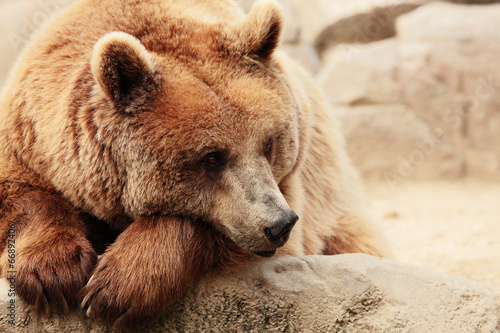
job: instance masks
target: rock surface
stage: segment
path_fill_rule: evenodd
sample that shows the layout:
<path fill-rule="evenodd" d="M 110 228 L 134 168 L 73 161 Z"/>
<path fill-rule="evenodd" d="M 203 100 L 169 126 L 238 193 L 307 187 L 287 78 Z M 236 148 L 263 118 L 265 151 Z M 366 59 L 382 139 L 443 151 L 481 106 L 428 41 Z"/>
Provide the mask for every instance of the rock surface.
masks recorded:
<path fill-rule="evenodd" d="M 457 148 L 466 170 L 466 174 L 478 178 L 486 178 L 500 180 L 500 59 L 500 19 L 500 5 L 476 6 L 464 6 L 441 3 L 432 3 L 400 18 L 397 24 L 398 36 L 398 52 L 400 63 L 399 80 L 404 101 L 415 110 L 416 114 L 434 128 L 444 132 L 452 145 Z M 441 14 L 446 12 L 446 18 Z"/>
<path fill-rule="evenodd" d="M 392 189 L 398 185 L 408 180 L 443 179 L 457 178 L 462 174 L 463 168 L 462 162 L 455 147 L 446 140 L 443 132 L 434 129 L 427 123 L 418 117 L 413 110 L 403 104 L 395 103 L 387 103 L 385 104 L 370 104 L 351 106 L 336 106 L 335 111 L 342 122 L 347 148 L 355 162 L 358 170 L 362 173 L 365 179 L 377 180 Z"/>
<path fill-rule="evenodd" d="M 368 195 L 372 204 L 371 209 L 385 233 L 396 259 L 430 269 L 438 270 L 447 274 L 481 282 L 500 294 L 500 231 L 498 198 L 500 198 L 500 187 L 497 182 L 472 180 L 472 179 L 461 181 L 424 181 L 389 184 L 379 183 L 368 186 Z"/>
<path fill-rule="evenodd" d="M 498 313 L 499 308 L 498 295 L 479 283 L 389 260 L 356 254 L 335 256 L 309 256 L 298 258 L 284 256 L 265 261 L 252 267 L 206 279 L 193 286 L 181 300 L 176 303 L 160 321 L 149 327 L 148 332 L 213 331 L 240 332 L 326 332 L 346 331 L 351 332 L 496 332 L 500 329 Z M 0 300 L 0 332 L 85 332 L 102 333 L 110 330 L 75 313 L 69 316 L 38 319 L 21 307 L 16 308 L 16 326 L 8 324 L 8 309 L 7 282 L 2 280 L 3 285 Z"/>
<path fill-rule="evenodd" d="M 396 26 L 397 36 L 393 38 L 366 44 L 338 44 L 323 54 L 324 64 L 318 73 L 317 79 L 346 128 L 347 142 L 350 155 L 366 179 L 378 181 L 396 178 L 400 181 L 410 179 L 427 180 L 468 176 L 480 179 L 500 179 L 500 52 L 500 38 L 498 34 L 500 27 L 500 5 L 472 5 L 468 6 L 446 3 L 432 2 L 398 18 Z"/>
<path fill-rule="evenodd" d="M 326 64 L 317 76 L 317 80 L 344 126 L 347 147 L 357 167 L 367 180 L 401 181 L 409 178 L 418 179 L 455 178 L 463 175 L 463 163 L 459 150 L 447 140 L 445 131 L 435 127 L 417 114 L 404 100 L 399 77 L 402 66 L 398 52 L 400 46 L 398 40 L 392 38 L 364 45 L 351 45 L 343 44 L 331 49 L 326 56 Z"/>

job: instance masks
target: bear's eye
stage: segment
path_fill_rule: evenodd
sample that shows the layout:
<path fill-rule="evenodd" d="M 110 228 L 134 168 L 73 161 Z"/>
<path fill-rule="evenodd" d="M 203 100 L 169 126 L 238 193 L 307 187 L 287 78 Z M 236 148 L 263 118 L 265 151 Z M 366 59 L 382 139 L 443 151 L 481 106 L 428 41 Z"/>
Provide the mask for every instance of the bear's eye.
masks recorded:
<path fill-rule="evenodd" d="M 269 138 L 264 144 L 263 146 L 264 150 L 264 153 L 266 157 L 269 157 L 272 151 L 273 142 L 273 138 Z"/>
<path fill-rule="evenodd" d="M 225 164 L 225 160 L 221 153 L 215 152 L 206 155 L 203 160 L 205 165 L 208 167 L 213 168 L 221 167 Z"/>

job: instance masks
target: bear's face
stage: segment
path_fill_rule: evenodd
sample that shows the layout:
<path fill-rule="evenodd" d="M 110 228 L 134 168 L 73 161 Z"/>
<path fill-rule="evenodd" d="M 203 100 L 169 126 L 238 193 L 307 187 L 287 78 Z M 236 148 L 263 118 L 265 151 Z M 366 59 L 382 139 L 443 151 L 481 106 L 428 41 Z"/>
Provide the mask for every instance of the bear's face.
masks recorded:
<path fill-rule="evenodd" d="M 195 38 L 184 52 L 162 53 L 147 50 L 140 41 L 128 34 L 117 32 L 106 35 L 95 46 L 92 61 L 92 70 L 97 83 L 95 95 L 103 95 L 109 107 L 96 110 L 101 134 L 109 146 L 123 179 L 124 188 L 121 200 L 126 212 L 133 217 L 157 214 L 184 216 L 209 222 L 243 248 L 263 256 L 270 256 L 286 242 L 297 217 L 289 207 L 279 188 L 279 184 L 296 166 L 299 148 L 297 110 L 290 92 L 282 81 L 279 67 L 273 63 L 271 55 L 278 39 L 280 18 L 274 7 L 264 9 L 256 8 L 232 39 L 228 33 L 218 36 L 227 44 L 214 46 L 213 37 Z M 237 41 L 242 32 L 254 41 Z M 254 31 L 258 22 L 262 31 L 248 33 L 248 24 Z M 196 40 L 211 41 L 208 45 Z M 197 47 L 204 52 L 193 52 Z"/>

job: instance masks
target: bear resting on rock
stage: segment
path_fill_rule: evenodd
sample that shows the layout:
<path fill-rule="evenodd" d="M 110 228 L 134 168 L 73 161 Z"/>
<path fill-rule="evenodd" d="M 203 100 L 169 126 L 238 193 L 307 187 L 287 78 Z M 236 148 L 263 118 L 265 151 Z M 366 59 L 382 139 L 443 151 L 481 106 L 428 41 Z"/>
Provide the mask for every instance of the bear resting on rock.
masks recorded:
<path fill-rule="evenodd" d="M 332 119 L 324 98 L 306 72 L 276 49 L 282 25 L 280 7 L 270 0 L 256 3 L 247 18 L 231 0 L 81 0 L 58 16 L 37 34 L 20 57 L 0 100 L 0 268 L 4 277 L 9 270 L 17 271 L 16 293 L 38 313 L 65 312 L 79 304 L 89 316 L 130 332 L 158 317 L 166 307 L 182 295 L 191 283 L 207 274 L 244 265 L 275 254 L 304 255 L 358 252 L 381 256 L 380 239 L 367 214 L 356 173 L 347 157 L 338 123 Z"/>

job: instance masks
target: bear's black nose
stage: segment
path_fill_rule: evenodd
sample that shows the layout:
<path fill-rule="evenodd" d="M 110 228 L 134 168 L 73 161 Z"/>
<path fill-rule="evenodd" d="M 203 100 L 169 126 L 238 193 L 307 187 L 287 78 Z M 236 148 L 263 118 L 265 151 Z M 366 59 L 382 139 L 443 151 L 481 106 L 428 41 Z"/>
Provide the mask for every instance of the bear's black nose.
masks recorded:
<path fill-rule="evenodd" d="M 291 231 L 297 221 L 299 217 L 292 210 L 288 210 L 279 220 L 277 220 L 272 227 L 268 227 L 264 228 L 264 232 L 269 241 L 278 246 L 283 246 L 288 239 Z"/>

